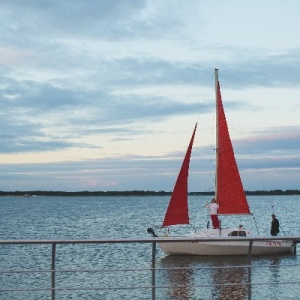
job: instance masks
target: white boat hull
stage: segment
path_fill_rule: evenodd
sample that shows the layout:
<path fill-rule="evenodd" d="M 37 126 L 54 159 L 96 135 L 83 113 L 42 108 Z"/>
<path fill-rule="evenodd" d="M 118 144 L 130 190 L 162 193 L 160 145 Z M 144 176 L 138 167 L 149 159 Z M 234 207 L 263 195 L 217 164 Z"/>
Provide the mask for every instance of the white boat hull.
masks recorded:
<path fill-rule="evenodd" d="M 216 241 L 212 242 L 196 241 L 190 242 L 163 242 L 159 243 L 162 250 L 169 255 L 247 255 L 249 251 L 249 241 Z M 272 241 L 265 240 L 267 241 L 257 241 L 253 242 L 252 251 L 251 253 L 255 255 L 276 254 L 282 254 L 289 253 L 293 252 L 294 246 L 293 242 L 276 240 Z"/>
<path fill-rule="evenodd" d="M 247 255 L 249 251 L 249 241 L 245 240 L 246 237 L 250 235 L 250 233 L 239 229 L 224 229 L 220 234 L 220 230 L 209 230 L 203 231 L 182 237 L 179 238 L 181 242 L 175 242 L 176 237 L 168 237 L 168 239 L 172 239 L 172 242 L 160 242 L 159 244 L 162 250 L 169 255 L 243 255 Z M 262 240 L 260 236 L 260 240 L 253 242 L 251 254 L 257 255 L 276 254 L 283 254 L 292 253 L 294 250 L 294 242 L 289 240 Z M 244 232 L 245 236 L 241 236 L 239 241 L 239 236 L 229 236 L 228 234 L 233 231 L 238 232 Z M 206 241 L 211 238 L 215 241 Z M 184 239 L 190 240 L 185 242 Z M 220 237 L 220 241 L 216 240 Z M 191 241 L 191 239 L 195 239 L 195 241 Z"/>

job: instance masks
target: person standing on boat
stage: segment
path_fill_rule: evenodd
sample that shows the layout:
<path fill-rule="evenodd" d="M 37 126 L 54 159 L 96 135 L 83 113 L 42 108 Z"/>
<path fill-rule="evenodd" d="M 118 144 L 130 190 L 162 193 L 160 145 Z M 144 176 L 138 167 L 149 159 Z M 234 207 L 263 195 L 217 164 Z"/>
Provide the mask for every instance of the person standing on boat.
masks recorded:
<path fill-rule="evenodd" d="M 279 232 L 279 223 L 278 219 L 277 219 L 275 214 L 272 214 L 271 230 L 271 235 L 273 236 L 277 236 L 277 235 Z"/>
<path fill-rule="evenodd" d="M 210 209 L 210 213 L 212 222 L 212 225 L 213 229 L 219 229 L 220 225 L 219 224 L 218 214 L 217 216 L 219 206 L 214 198 L 211 201 L 211 203 L 206 205 L 206 207 Z"/>

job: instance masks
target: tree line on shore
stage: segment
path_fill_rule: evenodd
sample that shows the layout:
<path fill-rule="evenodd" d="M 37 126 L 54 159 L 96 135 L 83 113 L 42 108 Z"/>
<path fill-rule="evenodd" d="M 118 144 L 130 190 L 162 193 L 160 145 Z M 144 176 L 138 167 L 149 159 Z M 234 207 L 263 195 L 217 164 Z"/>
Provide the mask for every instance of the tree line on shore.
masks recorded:
<path fill-rule="evenodd" d="M 0 191 L 0 196 L 23 196 L 27 197 L 32 196 L 168 196 L 172 194 L 172 192 L 158 191 L 131 190 L 129 191 L 77 191 L 73 192 L 61 191 Z M 246 195 L 258 195 L 262 196 L 279 195 L 300 195 L 300 190 L 284 190 L 276 189 L 274 190 L 263 190 L 249 191 L 245 191 Z M 190 192 L 189 195 L 202 195 L 212 196 L 214 195 L 214 191 L 209 192 Z"/>

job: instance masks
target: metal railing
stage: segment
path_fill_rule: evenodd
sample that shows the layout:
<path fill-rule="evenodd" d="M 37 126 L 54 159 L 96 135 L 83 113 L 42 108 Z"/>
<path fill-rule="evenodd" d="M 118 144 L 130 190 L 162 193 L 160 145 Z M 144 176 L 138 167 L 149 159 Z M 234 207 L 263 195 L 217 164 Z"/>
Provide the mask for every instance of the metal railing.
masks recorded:
<path fill-rule="evenodd" d="M 110 239 L 88 240 L 0 240 L 0 248 L 4 245 L 51 245 L 51 270 L 25 270 L 23 269 L 19 270 L 14 268 L 9 270 L 3 269 L 0 271 L 0 275 L 18 273 L 46 273 L 51 274 L 51 285 L 47 288 L 6 288 L 0 285 L 0 295 L 4 292 L 47 292 L 51 293 L 51 299 L 55 300 L 56 292 L 61 291 L 84 291 L 91 290 L 98 291 L 102 290 L 131 289 L 149 289 L 149 294 L 151 293 L 152 300 L 156 300 L 156 293 L 157 289 L 171 288 L 170 286 L 162 285 L 158 285 L 156 281 L 156 276 L 157 272 L 165 268 L 156 268 L 157 250 L 157 243 L 164 242 L 170 243 L 175 242 L 190 242 L 225 241 L 229 238 L 211 238 L 207 239 L 203 238 L 199 239 L 194 238 L 190 239 L 184 238 L 180 239 L 160 238 L 152 238 L 148 239 Z M 148 244 L 151 249 L 151 262 L 148 268 L 135 268 L 131 269 L 127 268 L 121 269 L 56 269 L 57 253 L 57 247 L 65 244 L 73 245 L 80 244 Z M 151 279 L 151 284 L 142 286 L 135 286 L 107 287 L 57 287 L 56 282 L 57 278 L 57 274 L 61 273 L 76 272 L 98 273 L 108 272 L 117 273 L 119 277 L 121 272 L 127 272 L 134 271 L 136 272 L 143 271 L 149 272 Z M 249 242 L 247 264 L 240 266 L 226 266 L 226 268 L 245 268 L 247 271 L 247 281 L 237 285 L 244 285 L 247 289 L 247 298 L 251 300 L 251 288 L 253 285 L 270 284 L 269 282 L 252 283 L 251 275 L 252 265 L 252 246 L 254 241 L 279 240 L 292 240 L 295 244 L 295 254 L 296 252 L 296 244 L 300 242 L 300 237 L 272 237 L 268 238 L 264 237 L 260 238 L 256 237 L 246 237 L 242 239 Z M 278 283 L 281 284 L 299 284 L 300 280 Z M 232 286 L 236 285 L 232 283 L 218 284 L 220 286 Z M 208 287 L 209 284 L 193 285 L 193 287 Z M 235 238 L 231 237 L 230 241 L 240 241 L 240 237 Z M 184 269 L 179 267 L 172 267 L 174 271 Z M 200 267 L 192 269 L 204 269 L 208 267 Z M 209 267 L 217 269 L 222 267 Z M 297 266 L 293 263 L 293 267 Z"/>

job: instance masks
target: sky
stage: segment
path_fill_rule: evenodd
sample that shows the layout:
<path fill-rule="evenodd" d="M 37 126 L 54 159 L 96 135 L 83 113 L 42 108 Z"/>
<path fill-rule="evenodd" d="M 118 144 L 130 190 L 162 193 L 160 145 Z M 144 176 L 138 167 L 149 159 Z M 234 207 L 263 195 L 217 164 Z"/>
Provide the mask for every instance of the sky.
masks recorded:
<path fill-rule="evenodd" d="M 224 107 L 239 168 L 245 190 L 299 189 L 300 167 L 300 59 L 299 18 L 300 4 L 298 0 L 255 0 L 251 1 L 229 0 L 225 1 L 181 0 L 47 0 L 12 0 L 0 2 L 0 141 L 0 191 L 54 190 L 59 191 L 113 191 L 132 190 L 171 191 L 173 187 L 196 122 L 198 126 L 191 162 L 189 178 L 189 191 L 213 191 L 214 163 L 214 68 L 218 68 Z"/>

